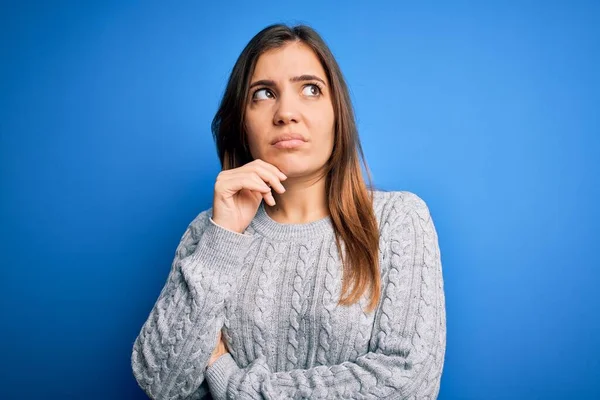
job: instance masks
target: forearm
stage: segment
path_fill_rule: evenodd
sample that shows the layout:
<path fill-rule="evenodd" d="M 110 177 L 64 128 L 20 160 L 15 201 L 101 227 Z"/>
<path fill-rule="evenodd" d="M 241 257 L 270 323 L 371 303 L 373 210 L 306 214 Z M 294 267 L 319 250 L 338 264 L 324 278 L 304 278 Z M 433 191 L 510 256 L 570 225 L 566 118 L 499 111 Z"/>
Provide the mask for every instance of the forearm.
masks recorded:
<path fill-rule="evenodd" d="M 172 266 L 167 282 L 134 344 L 132 356 L 132 368 L 141 388 L 153 399 L 181 399 L 190 398 L 204 380 L 204 371 L 211 354 L 217 344 L 218 334 L 223 324 L 224 302 L 234 286 L 236 273 L 242 265 L 243 252 L 251 240 L 248 236 L 236 234 L 209 223 L 196 244 L 192 232 L 186 231 L 178 249 L 178 254 Z"/>
<path fill-rule="evenodd" d="M 324 365 L 307 369 L 273 373 L 269 368 L 264 358 L 260 357 L 245 368 L 240 368 L 228 353 L 219 359 L 207 370 L 207 380 L 214 399 L 306 399 L 369 399 L 373 400 L 390 399 L 436 398 L 440 384 L 443 355 L 438 347 L 425 363 L 417 368 L 409 368 L 411 358 L 396 355 L 392 356 L 371 352 L 352 362 L 345 362 L 335 365 Z"/>
<path fill-rule="evenodd" d="M 259 356 L 244 368 L 239 368 L 232 356 L 226 355 L 219 359 L 207 371 L 207 380 L 215 399 L 286 399 L 295 398 L 352 399 L 393 399 L 436 398 L 440 387 L 446 343 L 446 323 L 445 300 L 440 253 L 437 236 L 428 208 L 422 200 L 413 196 L 407 196 L 394 203 L 394 212 L 389 221 L 391 233 L 387 257 L 389 263 L 383 276 L 382 297 L 375 320 L 370 342 L 371 351 L 352 360 L 333 365 L 322 365 L 308 369 L 298 369 L 287 372 L 272 372 L 263 356 Z"/>

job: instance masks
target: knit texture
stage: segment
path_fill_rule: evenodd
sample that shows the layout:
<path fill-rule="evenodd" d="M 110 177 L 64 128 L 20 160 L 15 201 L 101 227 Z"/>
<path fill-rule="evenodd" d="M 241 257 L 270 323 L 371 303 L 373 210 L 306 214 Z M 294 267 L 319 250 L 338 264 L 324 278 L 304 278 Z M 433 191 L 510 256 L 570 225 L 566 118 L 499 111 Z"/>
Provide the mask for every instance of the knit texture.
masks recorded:
<path fill-rule="evenodd" d="M 379 260 L 382 283 L 382 297 L 375 310 L 367 314 L 368 292 L 353 306 L 337 306 L 342 286 L 342 268 L 330 216 L 307 224 L 281 224 L 270 218 L 261 204 L 254 219 L 243 234 L 227 230 L 211 221 L 212 208 L 201 212 L 189 225 L 180 241 L 165 285 L 133 345 L 131 361 L 134 375 L 141 388 L 153 399 L 436 399 L 439 391 L 446 346 L 446 321 L 444 288 L 438 238 L 427 204 L 414 193 L 374 191 L 374 208 L 380 232 Z M 216 346 L 220 330 L 230 351 L 207 368 L 207 363 Z"/>

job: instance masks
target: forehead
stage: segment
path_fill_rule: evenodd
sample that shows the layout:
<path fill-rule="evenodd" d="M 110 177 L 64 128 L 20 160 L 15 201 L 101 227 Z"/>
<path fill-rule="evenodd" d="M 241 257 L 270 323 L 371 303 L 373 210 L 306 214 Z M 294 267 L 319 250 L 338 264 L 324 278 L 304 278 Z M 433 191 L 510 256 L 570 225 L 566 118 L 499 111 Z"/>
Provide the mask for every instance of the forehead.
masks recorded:
<path fill-rule="evenodd" d="M 281 80 L 285 80 L 295 76 L 299 76 L 305 74 L 310 74 L 318 76 L 326 81 L 326 76 L 325 71 L 317 56 L 311 48 L 302 42 L 292 42 L 281 47 L 269 50 L 260 55 L 257 61 L 252 78 L 252 80 L 262 79 Z"/>

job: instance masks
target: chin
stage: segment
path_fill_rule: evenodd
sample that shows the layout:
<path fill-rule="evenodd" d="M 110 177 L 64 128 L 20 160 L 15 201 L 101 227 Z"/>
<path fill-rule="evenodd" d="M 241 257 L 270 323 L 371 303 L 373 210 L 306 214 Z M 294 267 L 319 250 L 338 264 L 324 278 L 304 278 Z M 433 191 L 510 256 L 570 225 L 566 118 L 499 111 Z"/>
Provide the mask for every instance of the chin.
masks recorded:
<path fill-rule="evenodd" d="M 302 162 L 302 160 L 289 160 L 286 162 L 274 162 L 273 164 L 283 172 L 289 178 L 294 178 L 312 175 L 316 173 L 319 169 L 323 167 L 322 165 L 315 165 L 314 163 L 310 163 Z"/>
<path fill-rule="evenodd" d="M 290 178 L 306 176 L 315 174 L 320 169 L 324 166 L 327 160 L 325 159 L 321 161 L 317 160 L 323 155 L 316 155 L 296 153 L 284 153 L 274 154 L 270 153 L 258 157 L 266 162 L 275 166 Z"/>

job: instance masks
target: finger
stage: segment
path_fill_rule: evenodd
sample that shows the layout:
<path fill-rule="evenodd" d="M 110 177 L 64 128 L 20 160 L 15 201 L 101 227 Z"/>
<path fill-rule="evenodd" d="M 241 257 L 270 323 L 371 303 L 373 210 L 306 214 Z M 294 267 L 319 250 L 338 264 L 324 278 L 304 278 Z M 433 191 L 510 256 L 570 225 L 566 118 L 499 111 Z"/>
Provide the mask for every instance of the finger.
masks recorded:
<path fill-rule="evenodd" d="M 254 169 L 254 172 L 259 175 L 261 179 L 270 184 L 271 187 L 279 193 L 285 193 L 285 188 L 280 181 L 279 177 L 274 173 L 268 169 L 262 166 L 257 165 Z"/>
<path fill-rule="evenodd" d="M 259 181 L 265 183 L 266 187 L 272 188 L 279 193 L 285 193 L 285 187 L 281 183 L 278 177 L 273 173 L 265 168 L 257 165 L 254 165 L 246 169 L 239 171 L 235 175 L 231 175 L 229 179 L 239 179 L 243 181 L 255 178 Z"/>
<path fill-rule="evenodd" d="M 245 178 L 238 176 L 232 176 L 224 179 L 215 185 L 215 192 L 226 192 L 233 195 L 243 189 L 246 189 L 264 194 L 271 193 L 271 189 L 264 181 L 254 174 Z"/>
<path fill-rule="evenodd" d="M 260 193 L 262 197 L 267 204 L 273 207 L 276 203 L 274 198 L 272 194 L 271 188 L 267 186 L 267 185 L 259 176 L 255 174 L 251 174 L 251 179 L 255 179 L 258 185 L 265 185 L 269 189 L 268 192 L 264 193 Z"/>
<path fill-rule="evenodd" d="M 270 192 L 266 194 L 263 194 L 263 197 L 266 203 L 271 206 L 275 206 L 276 204 L 275 200 L 271 192 Z"/>
<path fill-rule="evenodd" d="M 259 165 L 267 169 L 278 176 L 280 180 L 284 180 L 288 177 L 278 168 L 276 166 L 265 161 L 260 159 L 258 159 L 254 161 Z"/>

